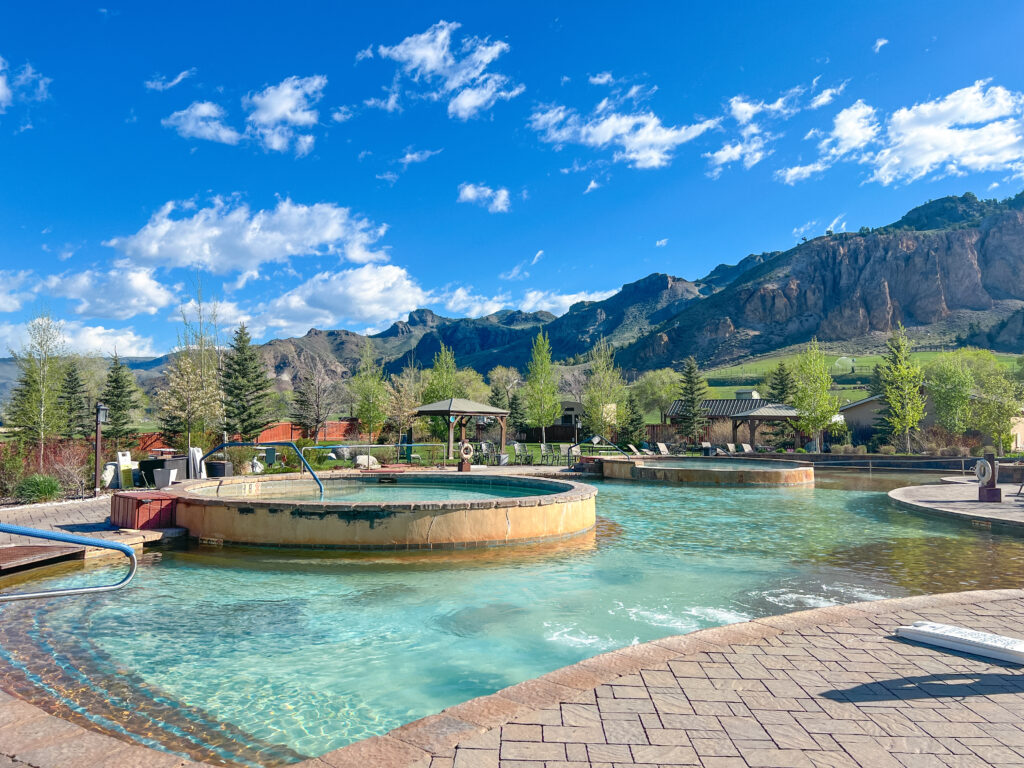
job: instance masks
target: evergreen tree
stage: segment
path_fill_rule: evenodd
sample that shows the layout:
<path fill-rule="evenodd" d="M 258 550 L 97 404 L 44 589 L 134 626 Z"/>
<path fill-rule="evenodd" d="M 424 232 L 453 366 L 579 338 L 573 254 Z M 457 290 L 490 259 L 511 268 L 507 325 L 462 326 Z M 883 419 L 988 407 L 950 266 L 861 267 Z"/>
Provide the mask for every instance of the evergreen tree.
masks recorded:
<path fill-rule="evenodd" d="M 701 404 L 706 397 L 707 387 L 705 380 L 694 357 L 690 355 L 684 363 L 679 399 L 680 403 L 676 417 L 679 422 L 681 434 L 695 444 L 701 442 L 704 428 L 707 422 L 707 416 Z"/>
<path fill-rule="evenodd" d="M 223 362 L 222 384 L 224 419 L 224 431 L 230 436 L 239 435 L 243 441 L 254 441 L 273 419 L 272 411 L 273 383 L 266 370 L 257 348 L 253 346 L 246 326 L 243 322 L 236 330 Z"/>
<path fill-rule="evenodd" d="M 796 387 L 793 397 L 793 404 L 798 414 L 796 425 L 797 429 L 813 436 L 820 451 L 822 432 L 831 425 L 833 419 L 839 410 L 839 400 L 831 391 L 833 383 L 828 364 L 815 337 L 803 352 L 797 357 L 794 367 Z"/>
<path fill-rule="evenodd" d="M 526 413 L 521 400 L 520 394 L 517 392 L 512 394 L 509 404 L 509 415 L 507 419 L 508 426 L 513 436 L 521 432 L 528 426 L 527 421 Z"/>
<path fill-rule="evenodd" d="M 648 441 L 645 414 L 635 394 L 631 392 L 627 395 L 624 405 L 624 416 L 620 421 L 618 438 L 620 445 L 632 444 L 636 446 Z"/>
<path fill-rule="evenodd" d="M 792 373 L 783 361 L 780 361 L 776 367 L 770 372 L 767 382 L 767 395 L 772 402 L 788 405 L 792 404 L 796 386 L 795 380 Z"/>
<path fill-rule="evenodd" d="M 355 413 L 360 422 L 367 430 L 370 442 L 373 442 L 375 429 L 383 424 L 387 414 L 388 387 L 383 375 L 382 366 L 376 362 L 374 349 L 371 341 L 367 337 L 362 346 L 357 372 L 347 383 L 355 399 Z"/>
<path fill-rule="evenodd" d="M 105 436 L 114 440 L 115 446 L 119 451 L 122 446 L 122 441 L 126 441 L 134 432 L 131 425 L 132 419 L 132 412 L 140 406 L 139 393 L 134 374 L 120 359 L 115 352 L 108 370 L 105 387 L 101 395 L 101 401 L 109 410 L 107 423 L 103 427 Z"/>
<path fill-rule="evenodd" d="M 86 387 L 81 375 L 79 366 L 76 360 L 72 359 L 67 361 L 59 397 L 59 401 L 64 421 L 63 436 L 68 439 L 87 436 L 92 433 L 93 421 L 88 405 Z"/>
<path fill-rule="evenodd" d="M 28 342 L 20 352 L 11 352 L 20 373 L 7 408 L 6 424 L 14 428 L 19 441 L 35 445 L 38 471 L 43 472 L 43 455 L 46 442 L 61 432 L 65 424 L 64 414 L 59 399 L 63 377 L 64 336 L 60 324 L 44 313 L 28 323 Z"/>
<path fill-rule="evenodd" d="M 901 440 L 909 454 L 911 433 L 916 430 L 925 413 L 925 398 L 922 392 L 924 375 L 921 367 L 910 359 L 911 344 L 901 323 L 887 342 L 887 352 L 881 371 L 885 404 L 885 421 L 892 436 Z"/>
<path fill-rule="evenodd" d="M 561 413 L 561 402 L 558 392 L 558 386 L 551 358 L 551 349 L 549 339 L 542 331 L 536 337 L 533 344 L 531 359 L 529 363 L 526 384 L 523 392 L 528 425 L 541 428 L 541 442 L 546 444 L 546 426 L 554 423 Z"/>

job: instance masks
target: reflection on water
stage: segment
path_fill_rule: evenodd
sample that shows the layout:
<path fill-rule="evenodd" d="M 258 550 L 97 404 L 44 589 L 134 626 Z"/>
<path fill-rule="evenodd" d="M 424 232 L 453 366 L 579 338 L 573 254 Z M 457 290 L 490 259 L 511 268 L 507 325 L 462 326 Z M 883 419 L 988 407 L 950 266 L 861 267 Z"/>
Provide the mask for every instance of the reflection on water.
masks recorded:
<path fill-rule="evenodd" d="M 890 506 L 884 491 L 910 482 L 933 481 L 936 476 L 818 470 L 816 488 L 712 488 L 600 481 L 596 530 L 564 542 L 480 550 L 407 553 L 357 553 L 194 547 L 144 555 L 138 578 L 127 591 L 85 598 L 6 605 L 0 612 L 0 683 L 53 710 L 211 763 L 283 764 L 314 755 L 612 648 L 753 617 L 838 603 L 958 589 L 1016 586 L 1024 569 L 1024 539 L 973 529 L 955 521 L 916 516 Z M 111 578 L 110 566 L 85 569 L 66 565 L 47 572 L 50 584 L 98 583 Z"/>

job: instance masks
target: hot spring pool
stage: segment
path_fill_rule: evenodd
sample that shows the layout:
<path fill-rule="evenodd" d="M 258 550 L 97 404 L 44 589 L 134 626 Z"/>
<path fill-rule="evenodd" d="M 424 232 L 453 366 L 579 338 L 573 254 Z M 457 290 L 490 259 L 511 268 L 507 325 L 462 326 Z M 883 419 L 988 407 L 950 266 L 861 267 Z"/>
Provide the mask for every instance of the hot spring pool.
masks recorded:
<path fill-rule="evenodd" d="M 0 684 L 53 712 L 205 761 L 274 765 L 321 753 L 606 650 L 659 637 L 791 610 L 860 600 L 963 589 L 1017 586 L 1024 567 L 1024 540 L 976 530 L 951 521 L 913 516 L 890 506 L 882 490 L 909 483 L 905 477 L 877 481 L 819 473 L 818 488 L 697 488 L 608 481 L 599 483 L 597 530 L 566 543 L 473 551 L 369 554 L 201 547 L 145 554 L 136 581 L 125 591 L 83 598 L 7 604 L 0 609 Z M 99 584 L 115 574 L 113 565 L 89 569 L 68 565 L 50 571 L 37 585 Z"/>

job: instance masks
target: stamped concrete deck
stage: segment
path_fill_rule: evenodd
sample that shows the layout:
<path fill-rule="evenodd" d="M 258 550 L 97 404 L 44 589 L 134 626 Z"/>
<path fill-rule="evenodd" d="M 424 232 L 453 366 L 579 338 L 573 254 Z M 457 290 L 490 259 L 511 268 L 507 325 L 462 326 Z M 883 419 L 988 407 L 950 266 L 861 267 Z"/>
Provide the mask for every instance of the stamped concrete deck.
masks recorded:
<path fill-rule="evenodd" d="M 1024 534 L 1024 496 L 1016 497 L 1019 484 L 1000 484 L 1004 501 L 997 503 L 978 502 L 978 486 L 976 482 L 953 482 L 954 478 L 943 478 L 943 483 L 899 488 L 889 492 L 889 497 L 899 506 L 921 513 L 964 519 L 979 527 L 995 527 L 1009 533 Z"/>

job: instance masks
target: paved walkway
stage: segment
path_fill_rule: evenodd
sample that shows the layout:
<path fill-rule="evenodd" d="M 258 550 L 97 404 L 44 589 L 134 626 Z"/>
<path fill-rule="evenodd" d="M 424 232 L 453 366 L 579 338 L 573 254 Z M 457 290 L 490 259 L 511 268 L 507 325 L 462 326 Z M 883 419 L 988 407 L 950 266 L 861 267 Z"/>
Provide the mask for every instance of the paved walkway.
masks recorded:
<path fill-rule="evenodd" d="M 888 496 L 899 505 L 918 512 L 965 519 L 984 527 L 996 526 L 1010 533 L 1024 534 L 1024 496 L 1016 497 L 1020 484 L 1000 484 L 1004 501 L 989 503 L 978 501 L 978 486 L 976 482 L 951 482 L 952 478 L 943 478 L 943 483 L 900 488 L 890 491 Z"/>
<path fill-rule="evenodd" d="M 687 765 L 709 768 L 974 768 L 1024 765 L 1024 668 L 941 651 L 893 639 L 894 627 L 926 618 L 1019 637 L 1024 636 L 1024 590 L 1002 590 L 892 600 L 797 613 L 670 638 L 609 653 L 449 710 L 300 765 L 304 768 L 629 768 Z"/>

